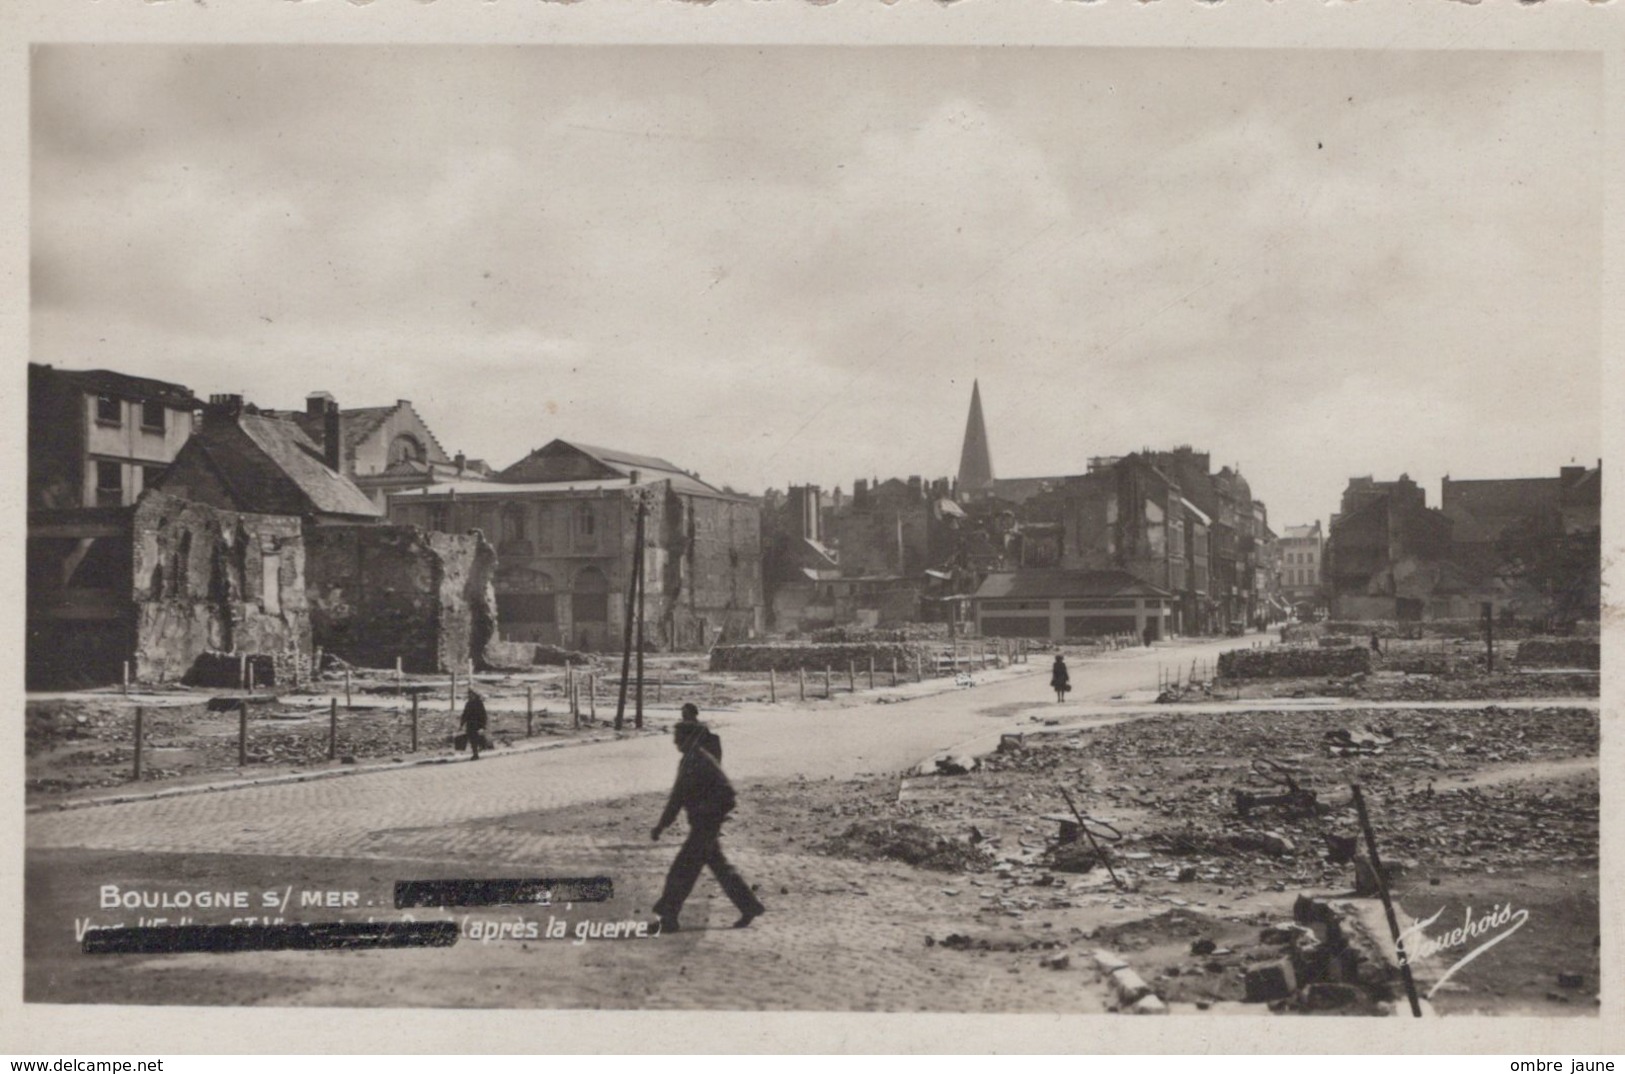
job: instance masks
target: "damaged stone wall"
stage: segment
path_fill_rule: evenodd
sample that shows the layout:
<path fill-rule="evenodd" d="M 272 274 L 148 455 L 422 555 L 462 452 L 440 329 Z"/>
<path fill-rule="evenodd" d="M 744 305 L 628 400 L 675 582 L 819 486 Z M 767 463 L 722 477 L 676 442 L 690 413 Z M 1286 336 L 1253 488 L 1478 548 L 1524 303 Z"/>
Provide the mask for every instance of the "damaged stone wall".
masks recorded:
<path fill-rule="evenodd" d="M 717 671 L 793 672 L 799 668 L 811 673 L 822 673 L 826 667 L 844 677 L 850 662 L 859 673 L 866 673 L 872 655 L 876 672 L 889 674 L 895 658 L 900 673 L 912 673 L 916 655 L 924 652 L 920 647 L 902 644 L 848 643 L 842 644 L 774 645 L 737 645 L 717 646 L 711 650 L 709 670 Z M 928 659 L 927 667 L 933 666 L 933 660 Z"/>
<path fill-rule="evenodd" d="M 1265 649 L 1231 650 L 1220 655 L 1218 669 L 1221 676 L 1228 679 L 1259 678 L 1341 677 L 1372 671 L 1372 655 L 1369 649 L 1356 647 L 1336 648 L 1306 648 L 1277 647 Z"/>
<path fill-rule="evenodd" d="M 133 595 L 136 611 L 135 674 L 140 681 L 174 681 L 183 678 L 204 653 L 284 655 L 311 651 L 311 621 L 305 593 L 305 546 L 299 519 L 287 516 L 259 515 L 221 510 L 153 490 L 144 496 L 135 510 L 132 548 Z"/>
<path fill-rule="evenodd" d="M 398 657 L 405 670 L 423 674 L 466 669 L 470 658 L 483 667 L 484 647 L 497 631 L 494 587 L 495 551 L 478 531 L 463 536 L 427 531 L 415 526 L 356 525 L 315 527 L 308 536 L 307 564 L 313 644 L 359 667 L 393 668 Z"/>
<path fill-rule="evenodd" d="M 758 636 L 764 623 L 760 507 L 753 501 L 667 494 L 658 517 L 652 512 L 649 522 L 659 526 L 667 553 L 660 570 L 662 584 L 658 588 L 646 565 L 646 587 L 651 596 L 660 592 L 666 605 L 658 611 L 647 605 L 646 616 L 660 615 L 668 644 L 680 649 L 705 648 L 719 640 L 732 642 Z"/>

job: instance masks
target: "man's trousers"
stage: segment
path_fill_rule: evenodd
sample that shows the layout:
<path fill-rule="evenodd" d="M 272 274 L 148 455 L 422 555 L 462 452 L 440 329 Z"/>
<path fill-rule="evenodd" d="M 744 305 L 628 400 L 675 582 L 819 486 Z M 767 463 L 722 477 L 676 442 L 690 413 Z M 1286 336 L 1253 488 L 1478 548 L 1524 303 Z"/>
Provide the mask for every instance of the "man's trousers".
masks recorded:
<path fill-rule="evenodd" d="M 764 909 L 746 882 L 726 859 L 720 845 L 720 833 L 725 816 L 690 818 L 688 834 L 669 871 L 662 894 L 652 909 L 664 921 L 675 921 L 704 868 L 709 867 L 722 889 L 741 914 L 760 914 Z"/>

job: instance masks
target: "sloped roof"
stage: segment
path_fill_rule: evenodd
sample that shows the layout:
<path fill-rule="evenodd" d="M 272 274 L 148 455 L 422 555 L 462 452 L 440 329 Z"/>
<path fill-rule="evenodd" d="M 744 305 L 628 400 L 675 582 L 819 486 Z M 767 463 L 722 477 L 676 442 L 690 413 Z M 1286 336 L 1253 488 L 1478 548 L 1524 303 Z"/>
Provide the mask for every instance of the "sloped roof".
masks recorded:
<path fill-rule="evenodd" d="M 1168 591 L 1146 583 L 1124 570 L 1082 570 L 1044 569 L 990 573 L 973 596 L 977 599 L 1048 599 L 1130 597 L 1165 598 L 1174 595 Z"/>
<path fill-rule="evenodd" d="M 503 474 L 522 472 L 526 463 L 559 446 L 570 449 L 587 456 L 603 468 L 628 479 L 635 469 L 644 483 L 651 479 L 667 480 L 676 492 L 719 498 L 736 498 L 687 473 L 665 459 L 559 439 L 555 439 L 505 470 Z M 563 480 L 556 484 L 581 486 L 582 480 Z"/>
<path fill-rule="evenodd" d="M 352 481 L 327 467 L 320 450 L 294 422 L 264 415 L 244 413 L 237 419 L 237 426 L 299 491 L 316 513 L 377 516 L 382 513 Z M 216 466 L 220 465 L 222 460 L 215 458 Z"/>

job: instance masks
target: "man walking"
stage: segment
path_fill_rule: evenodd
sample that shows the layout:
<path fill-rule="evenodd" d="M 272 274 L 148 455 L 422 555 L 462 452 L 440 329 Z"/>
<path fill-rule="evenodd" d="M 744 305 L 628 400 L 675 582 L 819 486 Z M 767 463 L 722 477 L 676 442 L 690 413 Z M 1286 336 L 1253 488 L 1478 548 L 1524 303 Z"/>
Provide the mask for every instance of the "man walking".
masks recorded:
<path fill-rule="evenodd" d="M 671 796 L 650 837 L 657 842 L 682 809 L 686 815 L 689 832 L 669 871 L 662 894 L 654 906 L 660 932 L 678 931 L 680 911 L 703 869 L 708 867 L 740 914 L 733 927 L 745 928 L 766 910 L 737 871 L 727 862 L 720 845 L 721 827 L 736 804 L 735 792 L 716 758 L 703 747 L 709 730 L 696 719 L 680 721 L 674 728 L 674 742 L 682 757 Z"/>
<path fill-rule="evenodd" d="M 480 694 L 471 689 L 468 694 L 467 700 L 459 722 L 472 753 L 471 760 L 478 761 L 481 748 L 485 742 L 483 733 L 488 721 L 487 713 Z"/>

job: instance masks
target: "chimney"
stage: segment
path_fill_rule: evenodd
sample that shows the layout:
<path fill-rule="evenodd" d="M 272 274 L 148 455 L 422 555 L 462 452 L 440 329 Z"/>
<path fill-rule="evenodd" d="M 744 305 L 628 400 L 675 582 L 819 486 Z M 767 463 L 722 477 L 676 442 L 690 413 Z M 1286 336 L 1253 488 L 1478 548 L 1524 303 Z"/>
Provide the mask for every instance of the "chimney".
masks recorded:
<path fill-rule="evenodd" d="M 333 396 L 325 391 L 315 391 L 306 396 L 306 415 L 311 418 L 325 414 L 327 404 L 333 401 Z"/>
<path fill-rule="evenodd" d="M 629 471 L 629 483 L 634 486 L 639 483 L 641 475 L 639 470 L 634 468 Z"/>
<path fill-rule="evenodd" d="M 323 448 L 324 460 L 329 468 L 339 473 L 343 473 L 340 410 L 336 401 L 329 397 L 324 401 Z"/>
<path fill-rule="evenodd" d="M 463 452 L 458 452 L 454 457 L 456 472 L 459 476 L 463 475 L 466 469 L 467 458 Z"/>
<path fill-rule="evenodd" d="M 204 410 L 204 423 L 221 422 L 229 424 L 235 424 L 243 411 L 243 397 L 239 394 L 212 394 Z"/>

